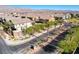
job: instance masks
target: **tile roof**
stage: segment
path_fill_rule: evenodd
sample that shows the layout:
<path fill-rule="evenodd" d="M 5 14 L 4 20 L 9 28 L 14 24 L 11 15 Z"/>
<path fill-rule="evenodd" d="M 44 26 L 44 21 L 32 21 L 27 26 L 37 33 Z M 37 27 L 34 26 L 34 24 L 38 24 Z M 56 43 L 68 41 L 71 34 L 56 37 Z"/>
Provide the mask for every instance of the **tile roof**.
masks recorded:
<path fill-rule="evenodd" d="M 52 14 L 47 14 L 43 13 L 37 14 L 39 13 L 30 13 L 28 14 L 27 15 L 27 16 L 34 17 L 39 17 L 43 19 L 49 19 L 53 17 Z"/>
<path fill-rule="evenodd" d="M 0 17 L 5 18 L 7 21 L 12 20 L 13 23 L 16 24 L 20 24 L 32 22 L 31 20 L 26 17 L 27 18 L 21 18 L 21 16 L 17 17 L 14 17 L 10 15 L 9 16 L 7 15 L 0 15 Z"/>

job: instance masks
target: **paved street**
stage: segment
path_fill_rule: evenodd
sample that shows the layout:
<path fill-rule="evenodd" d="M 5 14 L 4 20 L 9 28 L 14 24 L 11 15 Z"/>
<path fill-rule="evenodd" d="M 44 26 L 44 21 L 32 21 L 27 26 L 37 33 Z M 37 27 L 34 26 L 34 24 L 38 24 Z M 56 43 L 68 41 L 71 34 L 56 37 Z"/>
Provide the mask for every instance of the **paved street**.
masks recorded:
<path fill-rule="evenodd" d="M 1 37 L 0 39 L 0 54 L 5 54 L 12 53 L 12 52 L 9 48 L 5 43 Z"/>
<path fill-rule="evenodd" d="M 40 38 L 43 38 L 49 35 L 49 33 L 51 33 L 51 31 L 54 32 L 56 30 L 57 32 L 59 29 L 58 30 L 55 29 L 55 30 L 51 30 L 49 33 L 48 32 L 43 34 L 41 36 L 35 38 L 36 38 L 26 43 L 23 44 L 21 45 L 17 45 L 17 46 L 8 46 L 5 43 L 2 39 L 0 40 L 0 53 L 3 54 L 7 53 L 7 54 L 10 53 L 10 54 L 13 54 L 13 53 L 26 53 L 28 50 L 26 50 L 27 48 L 29 48 L 30 45 L 35 44 L 38 40 L 40 40 Z M 36 53 L 41 53 L 42 51 L 43 53 L 47 53 L 47 52 L 44 52 L 44 50 L 42 50 Z M 54 44 L 52 41 L 53 44 L 52 45 Z M 25 49 L 25 50 L 24 49 Z"/>
<path fill-rule="evenodd" d="M 58 37 L 56 37 L 56 39 L 54 41 L 52 41 L 49 46 L 51 47 L 52 50 L 53 50 L 53 45 L 57 44 L 58 41 L 61 39 L 61 37 L 64 37 L 65 33 L 60 34 Z M 39 54 L 40 53 L 40 54 L 48 54 L 48 52 L 44 51 L 44 49 L 47 49 L 48 46 L 43 47 L 45 48 L 40 50 L 39 52 L 36 52 L 36 54 Z M 27 53 L 27 48 L 24 49 L 19 52 L 19 53 Z M 58 30 L 60 33 L 59 28 L 56 29 L 51 31 L 49 33 L 52 33 L 52 32 L 57 32 L 58 33 Z M 48 33 L 43 34 L 42 36 L 39 37 L 40 38 L 40 37 L 43 38 L 43 37 L 47 37 L 49 35 Z M 57 53 L 56 51 L 53 51 L 52 53 Z M 66 25 L 66 29 L 69 25 L 68 26 Z M 63 28 L 62 26 L 60 29 Z M 55 48 L 55 46 L 54 47 Z M 62 30 L 61 30 L 62 31 Z M 51 34 L 50 34 L 51 35 Z M 37 39 L 38 39 L 38 38 Z M 35 42 L 34 42 L 35 43 Z M 52 45 L 52 46 L 51 45 Z M 49 50 L 49 49 L 48 49 Z"/>
<path fill-rule="evenodd" d="M 44 53 L 48 54 L 51 53 L 49 54 L 54 53 L 54 54 L 58 53 L 56 49 L 57 45 L 57 44 L 61 39 L 62 41 L 63 36 L 64 38 L 66 34 L 66 32 L 61 33 L 58 37 L 57 37 L 49 43 L 47 43 L 49 44 L 45 46 L 39 51 L 35 53 L 37 54 L 41 53 L 39 54 L 44 54 Z"/>

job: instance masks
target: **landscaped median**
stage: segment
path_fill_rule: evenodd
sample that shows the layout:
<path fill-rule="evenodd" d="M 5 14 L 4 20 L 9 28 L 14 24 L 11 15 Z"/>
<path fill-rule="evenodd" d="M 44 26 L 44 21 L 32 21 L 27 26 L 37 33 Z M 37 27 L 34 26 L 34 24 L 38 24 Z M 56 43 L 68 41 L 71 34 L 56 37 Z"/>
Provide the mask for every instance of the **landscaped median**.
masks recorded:
<path fill-rule="evenodd" d="M 4 38 L 1 34 L 2 39 L 4 40 L 7 45 L 12 46 L 23 44 L 28 42 L 31 41 L 31 40 L 36 38 L 37 37 L 38 37 L 43 34 L 49 32 L 46 30 L 44 31 L 43 31 L 40 33 L 36 34 L 36 36 L 32 36 L 26 39 L 22 40 L 18 40 L 14 41 L 15 40 L 10 40 L 8 35 L 6 33 L 7 37 L 8 38 Z M 48 30 L 50 31 L 60 26 L 61 25 L 56 25 L 58 26 L 53 26 Z"/>

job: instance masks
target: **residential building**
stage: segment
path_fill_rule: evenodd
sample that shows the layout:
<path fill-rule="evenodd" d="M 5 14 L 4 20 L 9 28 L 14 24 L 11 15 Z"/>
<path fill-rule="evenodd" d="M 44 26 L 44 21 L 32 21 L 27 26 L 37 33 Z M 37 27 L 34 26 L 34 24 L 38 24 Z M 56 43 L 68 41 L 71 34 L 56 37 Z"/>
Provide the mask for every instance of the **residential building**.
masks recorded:
<path fill-rule="evenodd" d="M 17 39 L 23 39 L 24 38 L 23 34 L 21 30 L 15 30 L 14 29 L 13 34 L 16 40 Z"/>
<path fill-rule="evenodd" d="M 37 14 L 39 13 L 33 14 L 35 13 L 31 13 L 26 16 L 33 21 L 37 22 L 50 21 L 54 21 L 55 20 L 53 15 L 49 14 L 45 14 L 41 13 Z"/>
<path fill-rule="evenodd" d="M 54 17 L 61 17 L 63 20 L 71 18 L 71 17 L 70 13 L 58 13 L 54 14 Z"/>
<path fill-rule="evenodd" d="M 20 30 L 27 27 L 27 28 L 31 26 L 32 26 L 32 21 L 30 19 L 26 18 L 22 18 L 21 16 L 17 17 L 14 17 L 12 15 L 6 16 L 2 17 L 2 18 L 7 20 L 5 21 L 10 21 L 11 20 L 13 22 L 14 26 L 17 30 Z"/>

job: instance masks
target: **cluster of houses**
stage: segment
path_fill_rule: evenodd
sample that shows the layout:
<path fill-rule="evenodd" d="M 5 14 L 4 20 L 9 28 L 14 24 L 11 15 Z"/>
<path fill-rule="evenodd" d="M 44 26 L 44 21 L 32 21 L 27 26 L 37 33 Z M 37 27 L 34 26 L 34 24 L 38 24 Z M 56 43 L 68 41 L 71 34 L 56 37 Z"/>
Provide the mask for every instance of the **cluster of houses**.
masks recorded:
<path fill-rule="evenodd" d="M 33 25 L 33 23 L 38 22 L 43 22 L 50 21 L 54 21 L 56 19 L 53 17 L 62 17 L 63 20 L 71 17 L 72 16 L 68 13 L 54 14 L 50 14 L 42 13 L 38 14 L 40 13 L 32 13 L 22 14 L 16 13 L 12 12 L 14 13 L 7 13 L 9 14 L 1 13 L 0 14 L 0 20 L 4 20 L 5 18 L 6 21 L 10 21 L 11 19 L 12 23 L 13 21 L 14 27 L 17 29 L 13 31 L 14 36 L 19 39 L 20 38 L 24 37 L 23 36 L 22 31 L 22 29 L 27 28 Z"/>

